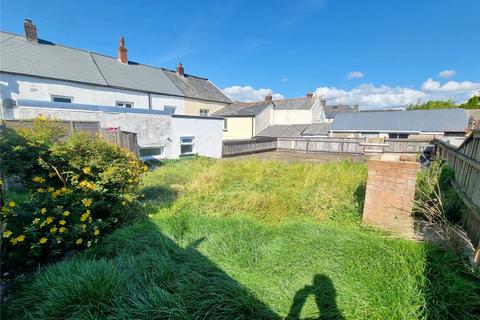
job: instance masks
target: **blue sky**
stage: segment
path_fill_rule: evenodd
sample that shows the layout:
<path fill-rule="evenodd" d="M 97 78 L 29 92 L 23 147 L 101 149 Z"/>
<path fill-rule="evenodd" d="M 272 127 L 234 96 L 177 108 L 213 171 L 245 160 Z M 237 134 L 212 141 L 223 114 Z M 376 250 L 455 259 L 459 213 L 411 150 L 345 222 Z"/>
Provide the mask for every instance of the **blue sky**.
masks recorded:
<path fill-rule="evenodd" d="M 125 36 L 130 60 L 174 69 L 180 60 L 188 73 L 207 77 L 236 99 L 245 100 L 261 99 L 266 92 L 274 92 L 277 96 L 292 97 L 302 96 L 308 91 L 316 92 L 335 102 L 356 103 L 370 107 L 407 104 L 417 100 L 456 98 L 460 102 L 480 90 L 480 0 L 445 1 L 441 0 L 356 1 L 334 0 L 278 1 L 50 1 L 1 0 L 1 30 L 23 34 L 23 18 L 31 18 L 37 26 L 39 37 L 61 44 L 115 56 L 120 34 Z"/>

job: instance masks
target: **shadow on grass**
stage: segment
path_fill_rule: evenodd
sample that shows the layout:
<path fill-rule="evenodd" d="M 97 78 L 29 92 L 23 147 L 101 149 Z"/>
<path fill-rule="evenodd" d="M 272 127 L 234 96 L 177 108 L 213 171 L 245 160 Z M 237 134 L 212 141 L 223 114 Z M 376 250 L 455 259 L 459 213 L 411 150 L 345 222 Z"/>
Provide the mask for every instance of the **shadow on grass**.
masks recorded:
<path fill-rule="evenodd" d="M 356 189 L 354 193 L 354 196 L 357 203 L 358 205 L 360 218 L 363 214 L 363 211 L 365 198 L 366 188 L 366 180 L 365 182 L 361 182 Z"/>
<path fill-rule="evenodd" d="M 6 306 L 2 306 L 2 316 L 6 319 L 10 317 L 19 318 L 28 310 L 28 316 L 37 319 L 54 319 L 81 318 L 88 314 L 88 318 L 111 319 L 279 319 L 281 318 L 245 287 L 227 274 L 198 250 L 207 238 L 187 239 L 184 248 L 166 235 L 151 220 L 143 223 L 121 229 L 106 238 L 94 248 L 73 259 L 59 263 L 46 269 L 31 281 L 20 287 Z"/>
<path fill-rule="evenodd" d="M 152 202 L 159 206 L 164 207 L 170 207 L 178 197 L 178 192 L 170 187 L 160 186 L 147 186 L 149 187 L 144 187 L 141 191 L 147 201 Z"/>
<path fill-rule="evenodd" d="M 309 319 L 328 320 L 332 320 L 336 319 L 340 320 L 345 319 L 337 307 L 336 302 L 336 291 L 330 278 L 324 275 L 318 274 L 314 276 L 312 285 L 308 285 L 296 292 L 287 319 L 292 320 L 299 320 L 301 311 L 307 299 L 310 295 L 314 295 L 316 303 L 320 313 L 319 318 L 311 318 Z"/>

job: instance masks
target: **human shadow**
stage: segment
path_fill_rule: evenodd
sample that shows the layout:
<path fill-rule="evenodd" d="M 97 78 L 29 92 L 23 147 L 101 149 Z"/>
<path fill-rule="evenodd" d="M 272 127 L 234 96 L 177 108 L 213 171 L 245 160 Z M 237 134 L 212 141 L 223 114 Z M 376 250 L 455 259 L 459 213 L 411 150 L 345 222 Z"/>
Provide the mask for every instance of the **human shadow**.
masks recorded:
<path fill-rule="evenodd" d="M 357 203 L 360 216 L 363 214 L 364 204 L 365 200 L 366 188 L 366 182 L 361 182 L 357 187 L 354 193 L 355 200 Z"/>
<path fill-rule="evenodd" d="M 336 302 L 336 292 L 332 282 L 329 277 L 320 274 L 316 274 L 313 279 L 313 284 L 304 286 L 303 288 L 296 292 L 287 319 L 292 320 L 296 320 L 300 319 L 300 314 L 303 307 L 306 302 L 306 300 L 310 295 L 314 295 L 317 306 L 320 312 L 320 316 L 317 318 L 308 318 L 310 319 L 327 320 L 340 319 L 345 319 L 337 307 Z"/>

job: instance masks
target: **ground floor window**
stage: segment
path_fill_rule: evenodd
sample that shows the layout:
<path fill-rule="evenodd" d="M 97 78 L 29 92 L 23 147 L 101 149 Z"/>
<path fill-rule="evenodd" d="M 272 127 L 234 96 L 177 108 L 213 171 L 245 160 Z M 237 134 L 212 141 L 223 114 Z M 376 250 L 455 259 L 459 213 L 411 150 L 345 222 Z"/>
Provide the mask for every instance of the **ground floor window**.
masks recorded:
<path fill-rule="evenodd" d="M 140 147 L 139 150 L 139 155 L 142 159 L 146 160 L 151 159 L 159 159 L 164 158 L 164 153 L 165 149 L 164 146 L 151 146 L 147 147 Z"/>
<path fill-rule="evenodd" d="M 73 98 L 72 97 L 60 96 L 52 96 L 52 102 L 70 103 L 72 103 Z"/>
<path fill-rule="evenodd" d="M 396 133 L 389 133 L 389 138 L 392 139 L 408 139 L 409 135 L 408 134 Z"/>
<path fill-rule="evenodd" d="M 133 102 L 127 102 L 117 101 L 116 104 L 117 107 L 119 107 L 132 108 L 134 104 Z"/>
<path fill-rule="evenodd" d="M 200 116 L 208 116 L 209 114 L 209 109 L 200 109 Z"/>
<path fill-rule="evenodd" d="M 195 138 L 193 137 L 181 137 L 180 139 L 181 151 L 181 155 L 186 155 L 193 154 L 194 152 L 194 146 Z"/>
<path fill-rule="evenodd" d="M 165 111 L 171 114 L 175 114 L 176 108 L 175 106 L 169 106 L 165 105 L 164 107 L 164 111 Z"/>

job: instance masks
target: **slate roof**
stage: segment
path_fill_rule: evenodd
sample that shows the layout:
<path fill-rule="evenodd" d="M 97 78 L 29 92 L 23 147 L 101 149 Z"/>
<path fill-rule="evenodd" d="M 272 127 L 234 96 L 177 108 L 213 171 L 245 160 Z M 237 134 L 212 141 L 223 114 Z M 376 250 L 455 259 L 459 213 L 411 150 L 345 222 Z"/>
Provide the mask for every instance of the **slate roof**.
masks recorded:
<path fill-rule="evenodd" d="M 440 109 L 436 110 L 393 111 L 357 113 L 345 113 L 337 115 L 330 128 L 331 131 L 364 132 L 463 132 L 468 128 L 469 117 L 464 109 Z"/>
<path fill-rule="evenodd" d="M 262 101 L 258 102 L 237 102 L 230 104 L 219 110 L 211 114 L 214 116 L 220 116 L 224 117 L 233 116 L 233 117 L 237 116 L 245 116 L 252 117 L 257 115 L 267 108 L 267 107 L 272 105 L 272 103 L 267 101 Z"/>
<path fill-rule="evenodd" d="M 331 125 L 331 123 L 314 123 L 310 125 L 303 131 L 302 136 L 307 136 L 328 135 L 329 130 Z"/>
<path fill-rule="evenodd" d="M 163 70 L 169 79 L 183 92 L 186 97 L 201 99 L 229 103 L 233 102 L 220 90 L 212 83 L 208 79 L 190 75 L 186 74 L 182 76 L 173 71 L 164 69 Z"/>
<path fill-rule="evenodd" d="M 329 119 L 334 119 L 337 114 L 342 113 L 348 113 L 355 112 L 357 111 L 353 108 L 347 105 L 328 105 L 323 107 L 325 114 L 326 118 Z"/>
<path fill-rule="evenodd" d="M 275 109 L 280 110 L 306 110 L 311 109 L 316 100 L 316 98 L 311 98 L 305 97 L 303 98 L 295 98 L 278 100 L 274 100 L 273 102 L 275 106 Z"/>
<path fill-rule="evenodd" d="M 312 124 L 302 124 L 280 125 L 272 125 L 267 127 L 255 136 L 264 137 L 289 138 L 293 138 L 303 136 L 308 136 L 327 135 L 329 129 L 330 123 L 316 123 Z"/>
<path fill-rule="evenodd" d="M 0 31 L 0 71 L 83 83 L 127 89 L 146 92 L 189 97 L 193 98 L 227 103 L 231 102 L 226 96 L 207 79 L 186 75 L 184 81 L 179 81 L 179 75 L 172 76 L 173 71 L 146 65 L 130 61 L 126 64 L 119 63 L 116 58 L 52 43 L 41 39 L 36 43 L 28 41 L 25 37 Z"/>

